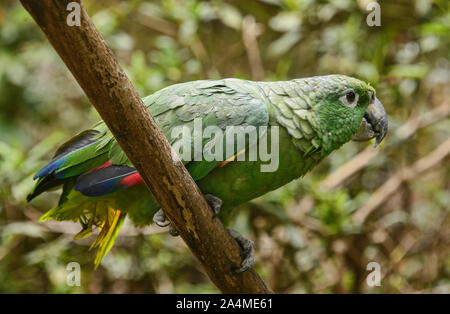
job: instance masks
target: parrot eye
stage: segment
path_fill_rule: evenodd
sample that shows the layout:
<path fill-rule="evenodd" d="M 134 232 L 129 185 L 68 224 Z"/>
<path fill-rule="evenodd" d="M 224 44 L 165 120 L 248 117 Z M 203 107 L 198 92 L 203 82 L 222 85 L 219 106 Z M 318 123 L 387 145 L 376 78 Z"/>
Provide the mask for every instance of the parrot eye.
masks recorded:
<path fill-rule="evenodd" d="M 342 103 L 346 106 L 350 108 L 354 108 L 356 105 L 358 101 L 359 97 L 359 95 L 352 90 L 348 91 L 343 96 L 339 98 Z"/>
<path fill-rule="evenodd" d="M 354 92 L 352 91 L 351 91 L 346 94 L 346 98 L 349 103 L 353 103 L 354 100 L 356 96 Z"/>

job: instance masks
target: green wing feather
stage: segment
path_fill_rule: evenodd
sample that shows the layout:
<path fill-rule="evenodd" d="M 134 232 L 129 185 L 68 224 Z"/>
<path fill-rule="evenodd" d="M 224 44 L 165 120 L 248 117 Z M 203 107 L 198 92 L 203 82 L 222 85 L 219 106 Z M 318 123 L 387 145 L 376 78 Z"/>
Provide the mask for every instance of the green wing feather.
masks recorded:
<path fill-rule="evenodd" d="M 195 118 L 201 118 L 203 129 L 209 126 L 219 126 L 224 132 L 227 126 L 267 126 L 269 121 L 268 103 L 261 90 L 255 82 L 232 79 L 209 81 L 196 81 L 173 85 L 165 88 L 143 99 L 146 106 L 171 145 L 175 143 L 178 138 L 172 136 L 172 130 L 178 126 L 188 127 L 191 133 L 191 147 L 193 152 L 194 142 L 194 122 Z M 102 149 L 106 147 L 110 147 L 108 155 L 113 164 L 132 165 L 103 122 L 99 122 L 94 129 L 101 132 L 101 140 L 96 149 Z M 220 161 L 200 161 L 182 160 L 195 179 L 200 179 L 209 173 Z M 202 148 L 212 139 L 202 138 Z M 226 160 L 232 156 L 226 156 L 226 149 L 221 160 Z M 247 141 L 247 145 L 254 144 Z"/>

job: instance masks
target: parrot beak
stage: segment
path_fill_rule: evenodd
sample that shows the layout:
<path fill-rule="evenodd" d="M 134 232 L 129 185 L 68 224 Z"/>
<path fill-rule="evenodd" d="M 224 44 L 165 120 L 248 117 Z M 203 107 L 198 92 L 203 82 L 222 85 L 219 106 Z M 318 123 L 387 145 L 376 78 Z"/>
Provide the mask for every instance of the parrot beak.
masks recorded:
<path fill-rule="evenodd" d="M 357 141 L 366 141 L 376 137 L 376 141 L 374 147 L 378 146 L 384 138 L 387 132 L 388 128 L 388 121 L 386 112 L 383 106 L 379 100 L 373 95 L 373 99 L 367 108 L 366 112 L 362 120 L 359 128 L 352 140 Z"/>

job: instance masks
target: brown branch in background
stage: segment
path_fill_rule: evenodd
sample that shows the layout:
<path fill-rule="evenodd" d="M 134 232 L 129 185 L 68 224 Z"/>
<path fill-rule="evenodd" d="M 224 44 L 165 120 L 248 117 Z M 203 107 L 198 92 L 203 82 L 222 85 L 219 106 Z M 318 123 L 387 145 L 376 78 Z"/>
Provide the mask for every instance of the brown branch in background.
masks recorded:
<path fill-rule="evenodd" d="M 371 146 L 369 146 L 355 156 L 332 173 L 319 185 L 322 190 L 332 190 L 340 186 L 343 182 L 362 169 L 376 156 L 378 155 L 379 149 L 374 148 Z"/>
<path fill-rule="evenodd" d="M 414 134 L 417 130 L 422 128 L 427 127 L 436 122 L 444 119 L 450 115 L 450 101 L 446 101 L 434 109 L 423 114 L 418 114 L 413 118 L 409 120 L 401 126 L 395 131 L 394 136 L 402 140 L 407 138 Z"/>
<path fill-rule="evenodd" d="M 164 210 L 173 227 L 177 230 L 183 239 L 202 264 L 211 280 L 224 293 L 266 293 L 270 292 L 265 283 L 254 270 L 249 270 L 239 275 L 235 275 L 232 270 L 240 265 L 241 259 L 238 245 L 226 230 L 210 209 L 197 186 L 180 160 L 173 160 L 171 148 L 129 80 L 91 21 L 86 11 L 81 5 L 81 26 L 69 26 L 66 21 L 69 11 L 66 10 L 68 3 L 75 1 L 61 0 L 21 0 L 22 4 L 38 24 L 76 79 L 111 131 L 130 160 L 141 175 L 149 189 Z"/>
<path fill-rule="evenodd" d="M 261 35 L 263 31 L 262 26 L 256 22 L 254 16 L 248 15 L 243 19 L 242 26 L 242 33 L 244 45 L 246 50 L 249 62 L 253 80 L 259 81 L 263 80 L 265 76 L 259 48 L 257 40 L 257 37 Z"/>
<path fill-rule="evenodd" d="M 431 246 L 441 237 L 441 233 L 445 227 L 445 222 L 448 215 L 448 211 L 442 213 L 437 222 L 436 226 L 433 231 L 429 233 L 424 236 L 418 237 L 408 230 L 407 229 L 401 239 L 395 247 L 395 248 L 390 249 L 389 260 L 393 262 L 385 267 L 382 274 L 382 278 L 387 278 L 393 273 L 398 272 L 398 268 L 401 266 L 401 262 L 410 255 L 417 254 L 420 252 L 424 252 L 430 249 L 430 245 Z"/>
<path fill-rule="evenodd" d="M 149 16 L 149 15 L 139 12 L 138 11 L 138 16 L 137 21 L 141 24 L 147 27 L 163 34 L 170 37 L 177 37 L 178 35 L 178 29 L 176 25 L 161 18 Z"/>
<path fill-rule="evenodd" d="M 416 161 L 413 165 L 399 170 L 372 194 L 367 202 L 353 214 L 353 219 L 356 224 L 363 224 L 369 215 L 386 201 L 396 192 L 403 182 L 412 180 L 421 174 L 437 165 L 449 155 L 450 155 L 450 139 L 448 139 L 443 143 L 440 146 L 426 156 Z"/>

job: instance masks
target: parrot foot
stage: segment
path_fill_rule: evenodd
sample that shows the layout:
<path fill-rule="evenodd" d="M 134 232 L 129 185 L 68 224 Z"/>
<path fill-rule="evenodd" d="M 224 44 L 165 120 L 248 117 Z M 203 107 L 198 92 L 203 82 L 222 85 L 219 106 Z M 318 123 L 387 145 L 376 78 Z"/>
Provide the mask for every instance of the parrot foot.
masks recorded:
<path fill-rule="evenodd" d="M 164 227 L 169 226 L 169 233 L 173 236 L 177 236 L 179 235 L 178 231 L 177 231 L 172 227 L 170 222 L 168 221 L 164 212 L 162 209 L 160 209 L 154 214 L 153 219 L 153 221 L 160 227 Z"/>
<path fill-rule="evenodd" d="M 219 198 L 211 194 L 204 194 L 204 197 L 207 202 L 212 209 L 214 213 L 214 216 L 216 216 L 219 214 L 222 207 L 222 200 Z"/>
<path fill-rule="evenodd" d="M 241 249 L 241 253 L 243 260 L 241 264 L 241 267 L 233 271 L 238 274 L 239 274 L 244 272 L 253 266 L 255 262 L 254 255 L 255 248 L 254 241 L 252 241 L 248 239 L 243 236 L 238 232 L 232 229 L 227 229 L 230 234 L 236 241 L 239 245 Z"/>
<path fill-rule="evenodd" d="M 160 209 L 154 214 L 153 219 L 153 221 L 160 227 L 165 227 L 169 225 L 171 224 L 169 223 L 171 222 L 167 221 L 166 216 L 163 210 L 161 209 Z"/>
<path fill-rule="evenodd" d="M 159 209 L 154 215 L 153 217 L 153 221 L 160 227 L 165 227 L 169 226 L 169 233 L 173 236 L 178 236 L 179 234 L 172 226 L 170 222 L 168 221 L 166 216 L 163 210 Z M 221 209 L 222 205 L 222 200 L 219 198 L 211 194 L 205 194 L 204 196 L 206 201 L 212 209 L 215 217 L 216 216 L 218 215 Z"/>

